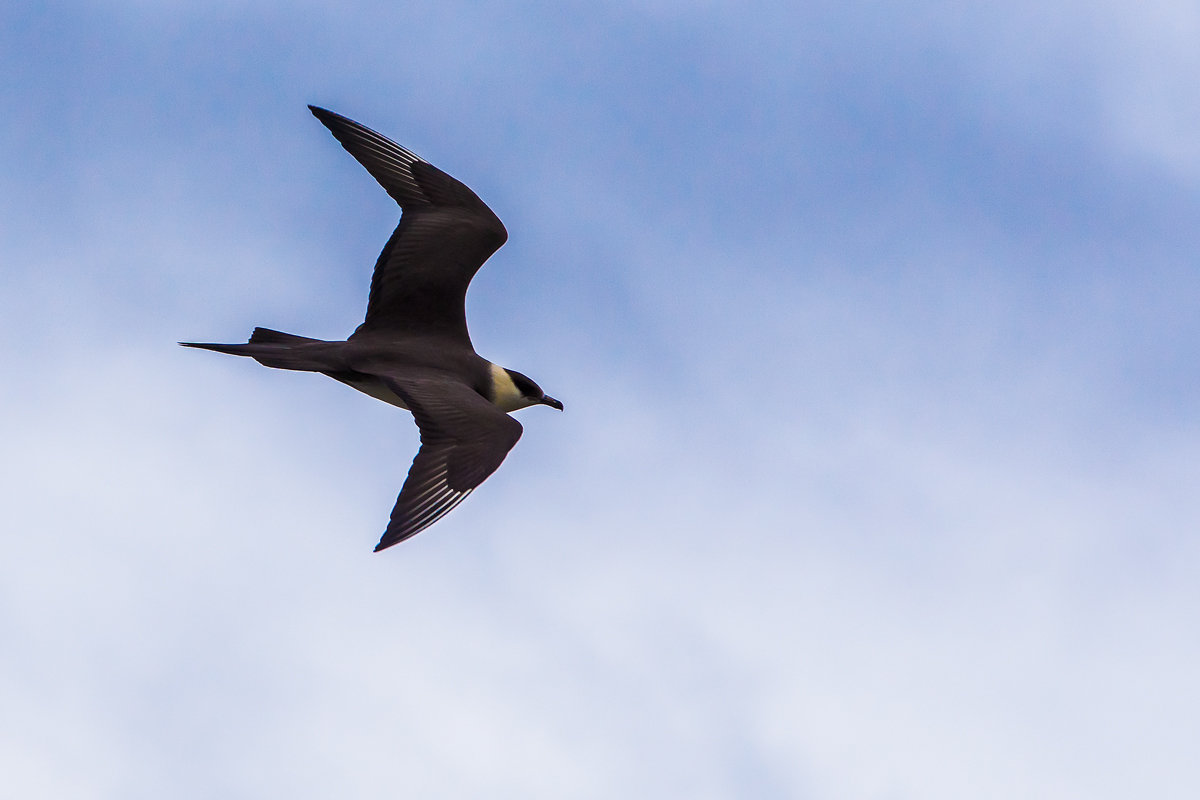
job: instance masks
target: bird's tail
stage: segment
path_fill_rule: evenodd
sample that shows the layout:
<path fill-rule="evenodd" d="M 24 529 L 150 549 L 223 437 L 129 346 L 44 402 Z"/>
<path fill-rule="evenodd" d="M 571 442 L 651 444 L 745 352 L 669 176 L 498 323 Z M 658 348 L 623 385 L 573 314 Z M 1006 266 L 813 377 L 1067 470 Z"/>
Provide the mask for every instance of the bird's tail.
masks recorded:
<path fill-rule="evenodd" d="M 182 346 L 213 351 L 232 355 L 252 357 L 262 365 L 274 368 L 307 371 L 325 371 L 336 365 L 330 363 L 328 348 L 320 347 L 328 342 L 259 327 L 255 329 L 246 344 L 231 344 L 180 342 Z"/>
<path fill-rule="evenodd" d="M 261 327 L 256 327 L 249 338 L 248 344 L 295 344 L 319 342 L 322 340 L 295 335 Z"/>

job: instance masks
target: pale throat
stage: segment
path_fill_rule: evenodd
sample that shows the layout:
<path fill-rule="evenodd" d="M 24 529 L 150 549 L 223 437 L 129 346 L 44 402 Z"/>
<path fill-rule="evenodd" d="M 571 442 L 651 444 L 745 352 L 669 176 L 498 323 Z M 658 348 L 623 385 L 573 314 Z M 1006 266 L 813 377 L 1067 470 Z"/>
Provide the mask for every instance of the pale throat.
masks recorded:
<path fill-rule="evenodd" d="M 493 363 L 490 366 L 492 381 L 493 403 L 507 413 L 533 405 L 535 402 L 523 396 L 505 369 Z"/>

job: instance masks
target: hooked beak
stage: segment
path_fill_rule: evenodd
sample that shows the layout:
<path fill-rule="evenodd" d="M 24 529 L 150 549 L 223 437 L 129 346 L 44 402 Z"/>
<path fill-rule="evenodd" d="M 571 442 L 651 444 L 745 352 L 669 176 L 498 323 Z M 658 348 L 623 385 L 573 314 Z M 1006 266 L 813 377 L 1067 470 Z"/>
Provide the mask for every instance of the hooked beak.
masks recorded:
<path fill-rule="evenodd" d="M 561 411 L 563 410 L 563 404 L 558 400 L 547 395 L 544 395 L 539 402 Z"/>

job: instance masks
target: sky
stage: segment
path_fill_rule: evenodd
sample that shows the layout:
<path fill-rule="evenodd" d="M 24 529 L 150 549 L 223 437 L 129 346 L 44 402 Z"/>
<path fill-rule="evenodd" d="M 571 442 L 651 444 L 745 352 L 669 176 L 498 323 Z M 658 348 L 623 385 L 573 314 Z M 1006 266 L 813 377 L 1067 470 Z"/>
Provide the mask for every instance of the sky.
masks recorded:
<path fill-rule="evenodd" d="M 0 537 L 0 773 L 13 796 L 36 798 L 356 797 L 949 799 L 1198 797 L 1200 729 L 1200 423 L 1200 314 L 1200 9 L 1188 2 L 678 2 L 438 3 L 16 2 L 0 9 L 0 368 Z M 474 279 L 466 310 L 478 351 L 530 376 L 567 408 L 519 411 L 526 433 L 500 470 L 453 513 L 409 542 L 372 555 L 419 440 L 410 416 L 326 379 L 177 347 L 176 341 L 243 341 L 255 325 L 336 340 L 361 321 L 371 269 L 396 220 L 396 206 L 306 110 L 318 103 L 379 130 L 470 185 L 504 220 L 511 238 Z"/>

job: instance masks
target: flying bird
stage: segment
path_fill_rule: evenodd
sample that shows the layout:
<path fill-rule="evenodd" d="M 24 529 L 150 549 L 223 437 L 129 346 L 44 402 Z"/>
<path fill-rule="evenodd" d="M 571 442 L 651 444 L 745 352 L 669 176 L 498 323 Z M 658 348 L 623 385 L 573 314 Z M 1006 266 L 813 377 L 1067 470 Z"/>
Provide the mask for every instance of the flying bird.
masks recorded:
<path fill-rule="evenodd" d="M 380 400 L 411 411 L 419 429 L 421 444 L 375 552 L 415 535 L 446 515 L 498 468 L 522 434 L 522 426 L 509 412 L 539 404 L 562 410 L 563 405 L 526 376 L 478 356 L 468 334 L 464 303 L 468 285 L 482 264 L 507 241 L 507 231 L 498 217 L 470 188 L 384 136 L 336 113 L 310 105 L 311 112 L 402 208 L 399 222 L 376 262 L 364 321 L 346 341 L 325 341 L 258 327 L 245 344 L 179 343 L 185 346 L 250 357 L 267 367 L 321 373 Z"/>

